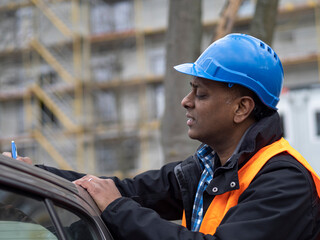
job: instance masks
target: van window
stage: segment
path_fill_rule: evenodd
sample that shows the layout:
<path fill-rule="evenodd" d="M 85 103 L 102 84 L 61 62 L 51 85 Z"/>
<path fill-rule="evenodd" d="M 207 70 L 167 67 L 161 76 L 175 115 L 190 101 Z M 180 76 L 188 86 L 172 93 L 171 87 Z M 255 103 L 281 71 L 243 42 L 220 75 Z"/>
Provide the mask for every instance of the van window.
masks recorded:
<path fill-rule="evenodd" d="M 320 136 L 320 111 L 318 111 L 315 113 L 316 121 L 316 134 L 319 138 Z"/>

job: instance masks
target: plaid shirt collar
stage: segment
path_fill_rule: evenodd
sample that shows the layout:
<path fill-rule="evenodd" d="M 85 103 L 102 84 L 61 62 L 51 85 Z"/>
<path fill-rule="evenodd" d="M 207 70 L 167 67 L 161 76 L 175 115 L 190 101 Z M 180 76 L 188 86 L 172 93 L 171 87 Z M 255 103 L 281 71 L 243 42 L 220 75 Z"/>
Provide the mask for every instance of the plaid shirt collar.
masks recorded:
<path fill-rule="evenodd" d="M 211 147 L 205 144 L 197 151 L 197 154 L 200 164 L 202 170 L 202 174 L 199 181 L 197 190 L 194 202 L 193 207 L 191 222 L 191 231 L 199 231 L 203 218 L 203 193 L 213 178 L 214 169 L 218 166 L 214 166 L 214 161 L 217 156 Z M 247 133 L 252 126 L 247 129 L 244 135 L 243 135 L 234 152 L 235 154 L 239 151 L 241 144 Z M 227 160 L 228 162 L 231 157 Z"/>
<path fill-rule="evenodd" d="M 213 160 L 215 156 L 215 154 L 211 147 L 208 146 L 208 145 L 204 145 L 197 151 L 197 155 L 200 161 L 200 165 L 203 171 L 199 182 L 197 190 L 193 207 L 191 223 L 191 230 L 194 231 L 199 231 L 203 218 L 203 193 L 211 181 L 213 177 L 214 167 Z"/>
<path fill-rule="evenodd" d="M 200 164 L 202 171 L 206 168 L 208 172 L 209 170 L 210 175 L 213 176 L 214 161 L 215 153 L 212 149 L 211 147 L 206 144 L 204 144 L 197 152 L 197 154 Z"/>

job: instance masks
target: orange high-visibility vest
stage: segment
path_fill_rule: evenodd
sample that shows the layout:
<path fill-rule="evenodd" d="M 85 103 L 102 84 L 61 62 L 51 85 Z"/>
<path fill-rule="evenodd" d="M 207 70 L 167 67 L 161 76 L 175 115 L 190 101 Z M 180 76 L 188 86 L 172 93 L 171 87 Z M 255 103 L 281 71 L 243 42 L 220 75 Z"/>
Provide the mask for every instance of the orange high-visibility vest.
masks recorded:
<path fill-rule="evenodd" d="M 289 144 L 285 139 L 281 138 L 281 139 L 261 149 L 238 171 L 239 185 L 239 189 L 227 192 L 223 194 L 215 196 L 206 213 L 204 217 L 199 231 L 205 234 L 209 234 L 213 235 L 216 231 L 216 229 L 220 224 L 223 218 L 230 208 L 236 205 L 240 196 L 247 188 L 256 175 L 269 159 L 278 154 L 283 152 L 287 152 L 299 161 L 311 174 L 313 178 L 319 198 L 320 196 L 320 179 L 319 177 L 312 168 L 307 161 L 303 158 L 301 154 L 289 145 Z M 184 226 L 186 226 L 186 222 L 185 213 L 183 213 L 182 224 Z"/>

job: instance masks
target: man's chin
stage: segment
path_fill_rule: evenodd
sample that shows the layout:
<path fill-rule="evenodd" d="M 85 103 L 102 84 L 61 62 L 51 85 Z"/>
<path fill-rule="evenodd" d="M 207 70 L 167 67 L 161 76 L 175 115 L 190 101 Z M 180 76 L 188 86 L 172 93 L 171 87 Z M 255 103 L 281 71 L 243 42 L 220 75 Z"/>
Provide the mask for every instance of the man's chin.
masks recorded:
<path fill-rule="evenodd" d="M 198 140 L 198 135 L 193 132 L 193 131 L 189 129 L 188 134 L 189 138 L 190 138 L 194 140 Z"/>

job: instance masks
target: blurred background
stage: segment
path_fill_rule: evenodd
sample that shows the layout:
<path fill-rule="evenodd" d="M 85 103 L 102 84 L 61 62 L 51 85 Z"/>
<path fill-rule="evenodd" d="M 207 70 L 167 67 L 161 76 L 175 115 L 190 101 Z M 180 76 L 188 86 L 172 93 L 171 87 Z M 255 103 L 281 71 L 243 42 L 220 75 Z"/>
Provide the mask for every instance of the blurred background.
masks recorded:
<path fill-rule="evenodd" d="M 160 168 L 166 162 L 184 159 L 194 152 L 199 143 L 188 139 L 185 112 L 179 105 L 183 96 L 189 89 L 189 81 L 186 77 L 173 72 L 172 67 L 176 64 L 195 61 L 199 54 L 215 39 L 229 32 L 248 33 L 261 38 L 273 47 L 282 61 L 285 73 L 284 87 L 278 107 L 282 120 L 285 138 L 305 157 L 319 174 L 320 168 L 320 0 L 300 0 L 259 1 L 249 0 L 238 1 L 208 0 L 117 0 L 0 0 L 0 148 L 2 152 L 11 150 L 11 140 L 15 140 L 19 155 L 32 157 L 34 162 L 98 175 L 115 174 L 121 177 L 131 176 L 148 169 Z"/>

